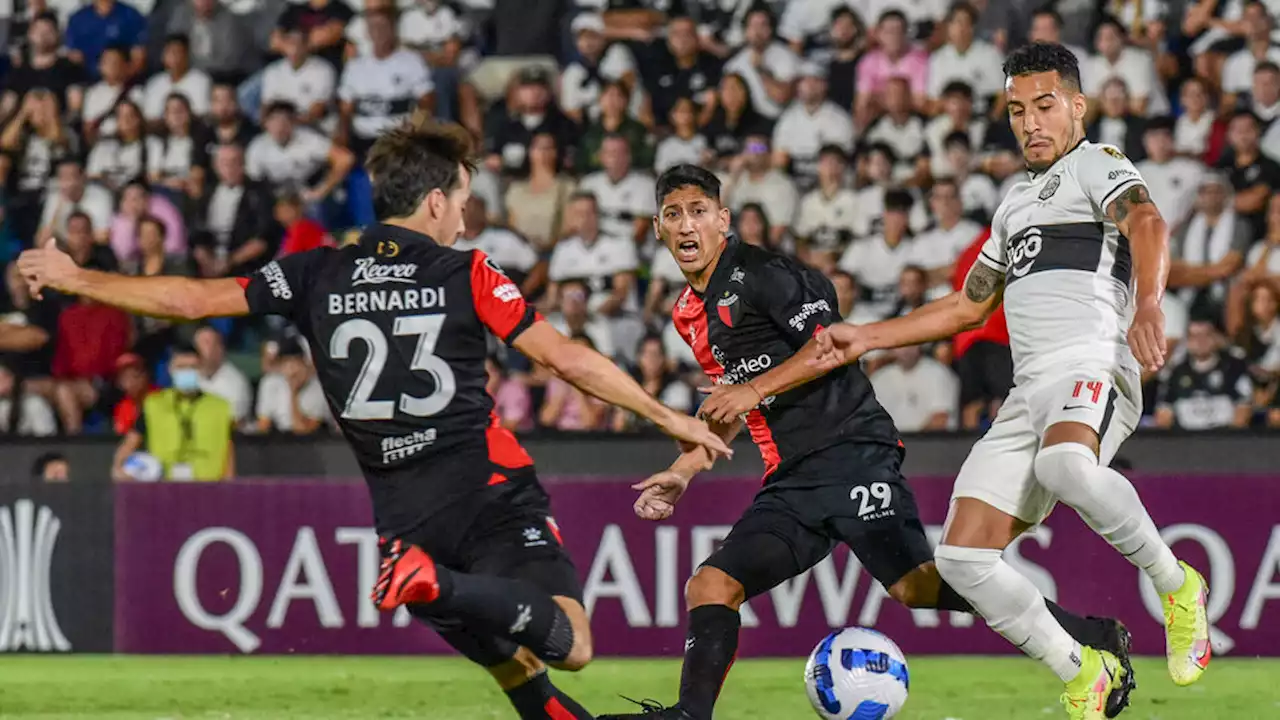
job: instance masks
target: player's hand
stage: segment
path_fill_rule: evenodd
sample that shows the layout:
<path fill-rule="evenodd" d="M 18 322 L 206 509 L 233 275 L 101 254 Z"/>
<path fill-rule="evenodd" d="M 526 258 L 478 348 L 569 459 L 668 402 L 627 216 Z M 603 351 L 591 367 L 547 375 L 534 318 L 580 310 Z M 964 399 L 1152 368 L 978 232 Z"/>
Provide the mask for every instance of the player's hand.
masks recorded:
<path fill-rule="evenodd" d="M 861 336 L 861 332 L 858 326 L 842 323 L 823 330 L 815 337 L 818 344 L 818 356 L 807 364 L 825 371 L 830 371 L 844 365 L 856 362 L 867 350 Z"/>
<path fill-rule="evenodd" d="M 654 521 L 665 520 L 673 514 L 675 505 L 682 496 L 687 488 L 689 480 L 669 469 L 652 475 L 644 481 L 633 485 L 632 489 L 639 490 L 640 494 L 633 506 L 636 515 L 643 519 Z"/>
<path fill-rule="evenodd" d="M 1131 327 L 1128 332 L 1128 339 L 1132 352 L 1144 370 L 1157 373 L 1165 363 L 1167 348 L 1164 332 L 1165 318 L 1159 303 L 1151 301 L 1139 302 Z"/>
<path fill-rule="evenodd" d="M 748 383 L 745 384 L 721 385 L 697 388 L 700 392 L 708 395 L 697 412 L 698 417 L 709 422 L 729 424 L 742 415 L 750 411 L 763 402 L 763 397 Z"/>
<path fill-rule="evenodd" d="M 18 271 L 26 283 L 32 297 L 40 299 L 44 288 L 48 287 L 58 290 L 67 290 L 70 281 L 81 270 L 69 255 L 58 248 L 55 238 L 51 238 L 40 247 L 27 250 L 21 253 L 18 259 Z"/>
<path fill-rule="evenodd" d="M 685 442 L 690 446 L 702 446 L 715 457 L 732 457 L 733 451 L 721 437 L 714 432 L 701 420 L 672 411 L 669 418 L 659 423 L 659 428 L 665 433 L 682 442 L 681 448 L 686 447 Z"/>

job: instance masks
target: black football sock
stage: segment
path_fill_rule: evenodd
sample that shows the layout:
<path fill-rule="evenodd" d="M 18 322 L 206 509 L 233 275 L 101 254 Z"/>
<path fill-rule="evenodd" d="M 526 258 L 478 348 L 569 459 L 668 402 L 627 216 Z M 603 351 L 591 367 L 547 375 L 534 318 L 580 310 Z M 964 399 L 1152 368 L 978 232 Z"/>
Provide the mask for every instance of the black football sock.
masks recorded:
<path fill-rule="evenodd" d="M 551 596 L 524 581 L 458 572 L 437 565 L 436 569 L 440 592 L 438 599 L 427 605 L 431 612 L 456 617 L 474 630 L 509 639 L 528 649 L 540 659 L 552 663 L 565 660 L 574 645 L 574 632 L 569 618 Z"/>
<path fill-rule="evenodd" d="M 1109 622 L 1100 618 L 1078 616 L 1068 611 L 1046 598 L 1045 602 L 1051 613 L 1067 633 L 1082 645 L 1098 649 L 1105 649 L 1108 642 Z"/>
<path fill-rule="evenodd" d="M 977 614 L 970 603 L 960 595 L 946 582 L 942 580 L 939 589 L 936 609 L 960 612 L 971 614 Z"/>
<path fill-rule="evenodd" d="M 736 656 L 741 619 L 738 611 L 723 605 L 707 605 L 694 608 L 689 614 L 689 626 L 680 686 L 679 706 L 695 720 L 711 720 L 714 705 Z"/>
<path fill-rule="evenodd" d="M 553 685 L 546 672 L 542 672 L 525 683 L 505 692 L 522 720 L 592 720 L 593 716 L 570 697 Z"/>

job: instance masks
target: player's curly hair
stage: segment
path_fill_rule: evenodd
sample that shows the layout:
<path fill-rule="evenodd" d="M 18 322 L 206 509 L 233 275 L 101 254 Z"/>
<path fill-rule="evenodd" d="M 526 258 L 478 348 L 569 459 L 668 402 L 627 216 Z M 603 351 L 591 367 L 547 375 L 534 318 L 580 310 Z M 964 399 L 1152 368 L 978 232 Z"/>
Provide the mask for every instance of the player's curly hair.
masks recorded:
<path fill-rule="evenodd" d="M 370 176 L 375 216 L 379 221 L 412 215 L 429 193 L 436 189 L 449 193 L 461 184 L 463 170 L 472 175 L 476 169 L 471 134 L 460 125 L 435 121 L 429 114 L 418 111 L 414 116 L 382 134 L 369 151 L 365 165 Z"/>
<path fill-rule="evenodd" d="M 1078 61 L 1074 53 L 1063 45 L 1056 43 L 1036 42 L 1021 47 L 1008 54 L 1003 66 L 1006 78 L 1045 72 L 1058 72 L 1063 84 L 1078 93 L 1081 87 L 1080 73 Z"/>

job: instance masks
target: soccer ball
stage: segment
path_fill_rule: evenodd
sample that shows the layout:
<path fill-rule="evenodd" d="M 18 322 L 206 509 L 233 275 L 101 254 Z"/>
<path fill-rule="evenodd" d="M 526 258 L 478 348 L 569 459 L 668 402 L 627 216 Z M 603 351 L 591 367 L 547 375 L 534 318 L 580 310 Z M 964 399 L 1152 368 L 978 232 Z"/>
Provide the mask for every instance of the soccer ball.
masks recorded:
<path fill-rule="evenodd" d="M 124 473 L 134 480 L 142 482 L 157 482 L 163 477 L 164 469 L 160 461 L 153 456 L 145 452 L 135 452 L 127 457 L 123 464 Z"/>
<path fill-rule="evenodd" d="M 821 641 L 810 655 L 805 670 L 806 691 L 817 715 L 825 720 L 882 720 L 894 717 L 902 708 L 907 698 L 909 685 L 908 668 L 903 654 L 894 642 L 878 631 L 857 627 L 833 632 Z"/>

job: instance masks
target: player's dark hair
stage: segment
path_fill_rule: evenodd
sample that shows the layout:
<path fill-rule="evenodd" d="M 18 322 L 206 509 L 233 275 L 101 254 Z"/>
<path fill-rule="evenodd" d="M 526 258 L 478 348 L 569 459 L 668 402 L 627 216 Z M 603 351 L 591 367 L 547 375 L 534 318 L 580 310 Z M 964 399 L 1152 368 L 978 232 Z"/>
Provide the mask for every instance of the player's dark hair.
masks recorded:
<path fill-rule="evenodd" d="M 965 0 L 957 0 L 957 2 L 952 3 L 947 13 L 946 18 L 948 22 L 953 21 L 957 14 L 962 13 L 968 15 L 971 23 L 976 24 L 978 20 L 978 11 L 973 5 Z"/>
<path fill-rule="evenodd" d="M 885 21 L 895 19 L 899 21 L 905 26 L 909 28 L 910 24 L 904 13 L 899 10 L 893 9 L 881 13 L 877 21 L 877 25 L 883 24 Z"/>
<path fill-rule="evenodd" d="M 884 212 L 894 211 L 908 213 L 914 203 L 914 199 L 908 191 L 901 189 L 892 189 L 885 192 L 884 199 Z"/>
<path fill-rule="evenodd" d="M 1265 72 L 1280 73 L 1280 64 L 1268 60 L 1259 63 L 1255 66 L 1254 73 L 1255 75 L 1261 72 Z"/>
<path fill-rule="evenodd" d="M 942 97 L 945 98 L 954 95 L 961 95 L 964 99 L 972 101 L 974 97 L 974 91 L 971 85 L 965 82 L 957 80 L 954 80 L 947 83 L 944 87 L 942 93 Z"/>
<path fill-rule="evenodd" d="M 1148 119 L 1143 133 L 1160 132 L 1158 131 L 1173 132 L 1176 125 L 1176 121 L 1174 117 L 1169 115 L 1163 115 Z"/>
<path fill-rule="evenodd" d="M 1033 12 L 1032 19 L 1042 16 L 1049 16 L 1053 21 L 1056 28 L 1061 29 L 1064 23 L 1062 16 L 1059 12 L 1050 5 L 1045 5 Z"/>
<path fill-rule="evenodd" d="M 411 216 L 430 193 L 437 189 L 448 194 L 462 183 L 462 172 L 475 173 L 472 139 L 468 131 L 459 125 L 439 122 L 419 111 L 414 116 L 382 134 L 369 151 L 365 166 L 371 178 L 375 216 L 380 220 Z"/>
<path fill-rule="evenodd" d="M 1081 87 L 1078 59 L 1067 47 L 1057 43 L 1036 42 L 1021 47 L 1010 53 L 1003 64 L 1003 68 L 1006 78 L 1015 77 L 1038 73 L 1057 72 L 1063 84 L 1075 92 L 1079 92 Z"/>
<path fill-rule="evenodd" d="M 682 163 L 667 170 L 660 175 L 656 182 L 655 195 L 656 205 L 661 208 L 666 197 L 671 193 L 681 188 L 690 187 L 695 188 L 707 197 L 719 204 L 721 196 L 721 183 L 715 174 L 704 168 L 686 163 Z"/>

